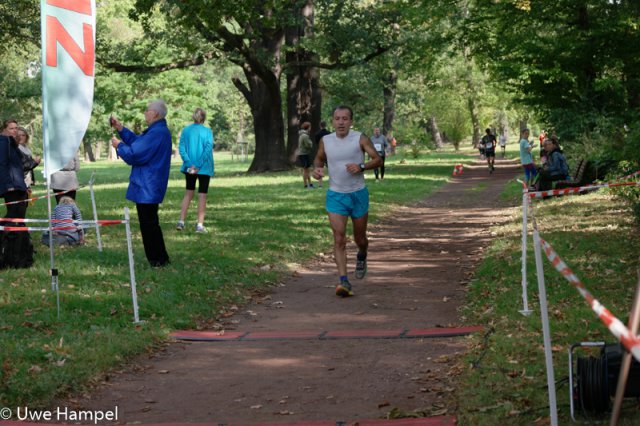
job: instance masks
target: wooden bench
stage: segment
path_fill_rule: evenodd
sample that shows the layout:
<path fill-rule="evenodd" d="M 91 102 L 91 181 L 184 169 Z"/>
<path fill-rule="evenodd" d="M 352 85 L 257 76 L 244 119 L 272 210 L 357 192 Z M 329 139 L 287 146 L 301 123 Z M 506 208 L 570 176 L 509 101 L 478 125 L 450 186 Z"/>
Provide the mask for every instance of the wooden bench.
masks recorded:
<path fill-rule="evenodd" d="M 577 164 L 575 173 L 572 178 L 568 180 L 564 180 L 555 182 L 555 189 L 561 189 L 568 188 L 577 187 L 581 186 L 585 184 L 585 174 L 588 164 L 588 160 L 584 159 L 580 159 Z"/>

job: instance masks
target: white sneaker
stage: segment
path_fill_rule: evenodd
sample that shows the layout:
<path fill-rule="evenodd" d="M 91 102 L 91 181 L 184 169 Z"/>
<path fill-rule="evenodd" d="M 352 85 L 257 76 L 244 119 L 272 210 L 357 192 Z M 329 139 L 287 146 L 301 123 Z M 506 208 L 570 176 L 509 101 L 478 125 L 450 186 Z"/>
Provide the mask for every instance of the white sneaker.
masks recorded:
<path fill-rule="evenodd" d="M 196 233 L 208 233 L 207 229 L 203 226 L 201 225 L 197 225 L 196 228 Z"/>

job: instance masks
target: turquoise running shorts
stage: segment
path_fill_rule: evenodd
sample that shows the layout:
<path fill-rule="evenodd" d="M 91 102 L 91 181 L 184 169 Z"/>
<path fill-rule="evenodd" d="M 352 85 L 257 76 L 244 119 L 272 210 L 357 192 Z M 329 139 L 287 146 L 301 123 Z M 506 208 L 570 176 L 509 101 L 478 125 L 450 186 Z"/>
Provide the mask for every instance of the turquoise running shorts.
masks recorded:
<path fill-rule="evenodd" d="M 366 187 L 362 189 L 351 193 L 341 193 L 330 190 L 327 191 L 326 198 L 326 208 L 327 212 L 350 217 L 354 219 L 358 219 L 368 213 L 369 205 L 369 193 Z"/>

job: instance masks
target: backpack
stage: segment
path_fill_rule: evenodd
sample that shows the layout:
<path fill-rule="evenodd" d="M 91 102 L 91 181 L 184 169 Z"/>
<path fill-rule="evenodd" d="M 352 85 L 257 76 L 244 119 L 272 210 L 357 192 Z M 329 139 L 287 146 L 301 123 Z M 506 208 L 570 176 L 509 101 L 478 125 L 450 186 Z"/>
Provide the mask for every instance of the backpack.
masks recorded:
<path fill-rule="evenodd" d="M 32 266 L 34 259 L 33 260 L 34 249 L 29 232 L 20 232 L 0 231 L 0 269 L 13 268 L 28 268 Z M 11 226 L 10 222 L 5 224 Z"/>

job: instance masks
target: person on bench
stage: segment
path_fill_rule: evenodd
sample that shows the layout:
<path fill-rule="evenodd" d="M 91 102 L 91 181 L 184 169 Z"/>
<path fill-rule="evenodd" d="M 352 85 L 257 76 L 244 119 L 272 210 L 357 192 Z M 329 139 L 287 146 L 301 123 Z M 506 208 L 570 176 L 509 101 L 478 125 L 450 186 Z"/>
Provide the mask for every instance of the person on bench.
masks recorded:
<path fill-rule="evenodd" d="M 545 191 L 552 189 L 553 182 L 570 179 L 568 165 L 565 157 L 558 143 L 557 139 L 546 139 L 544 142 L 544 149 L 547 153 L 547 160 L 543 168 L 540 172 L 539 185 L 538 190 Z"/>

